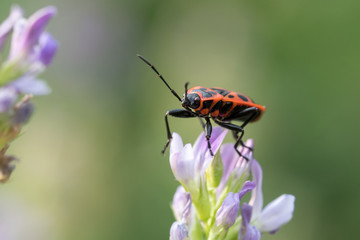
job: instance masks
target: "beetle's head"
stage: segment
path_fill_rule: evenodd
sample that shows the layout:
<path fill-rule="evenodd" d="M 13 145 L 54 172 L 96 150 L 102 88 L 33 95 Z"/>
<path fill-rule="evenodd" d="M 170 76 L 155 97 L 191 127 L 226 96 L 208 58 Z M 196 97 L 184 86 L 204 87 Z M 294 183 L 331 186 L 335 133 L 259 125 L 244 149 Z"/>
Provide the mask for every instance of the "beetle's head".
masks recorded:
<path fill-rule="evenodd" d="M 193 109 L 197 109 L 200 105 L 200 96 L 198 94 L 194 93 L 188 93 L 190 94 L 185 94 L 183 99 L 182 100 L 182 105 Z"/>
<path fill-rule="evenodd" d="M 200 105 L 200 96 L 198 94 L 194 93 L 189 93 L 188 95 L 188 90 L 187 90 L 189 82 L 188 84 L 188 81 L 185 85 L 185 92 L 184 96 L 182 100 L 182 106 L 186 108 L 188 108 L 197 109 Z"/>

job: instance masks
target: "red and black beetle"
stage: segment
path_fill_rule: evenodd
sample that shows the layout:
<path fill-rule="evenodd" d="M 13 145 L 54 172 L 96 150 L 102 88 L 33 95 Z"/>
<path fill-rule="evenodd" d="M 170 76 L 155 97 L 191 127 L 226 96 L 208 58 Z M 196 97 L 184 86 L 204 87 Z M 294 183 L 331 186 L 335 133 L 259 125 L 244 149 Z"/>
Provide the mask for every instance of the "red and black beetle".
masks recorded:
<path fill-rule="evenodd" d="M 167 111 L 165 118 L 168 139 L 162 151 L 164 153 L 172 138 L 167 116 L 171 116 L 183 118 L 191 118 L 196 117 L 205 119 L 205 124 L 201 121 L 203 126 L 211 155 L 214 155 L 211 149 L 210 140 L 212 129 L 210 118 L 216 123 L 224 128 L 231 130 L 236 141 L 234 147 L 238 154 L 242 156 L 238 148 L 239 144 L 243 146 L 242 138 L 244 134 L 244 127 L 250 122 L 254 122 L 260 119 L 265 110 L 265 107 L 256 103 L 246 95 L 232 91 L 230 91 L 220 88 L 209 88 L 198 86 L 192 88 L 188 90 L 188 83 L 185 84 L 185 93 L 183 99 L 171 88 L 162 76 L 152 64 L 140 55 L 136 55 L 152 68 L 173 94 L 181 103 L 184 109 L 175 109 Z M 230 122 L 233 121 L 240 121 L 244 122 L 239 126 Z"/>

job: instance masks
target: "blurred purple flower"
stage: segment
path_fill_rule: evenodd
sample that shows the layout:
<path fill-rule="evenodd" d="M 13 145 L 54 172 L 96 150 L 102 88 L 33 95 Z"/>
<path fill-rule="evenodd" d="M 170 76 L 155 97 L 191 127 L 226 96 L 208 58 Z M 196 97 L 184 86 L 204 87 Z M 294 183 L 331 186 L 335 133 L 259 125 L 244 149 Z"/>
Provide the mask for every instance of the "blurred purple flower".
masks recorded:
<path fill-rule="evenodd" d="M 15 125 L 20 125 L 20 126 L 28 122 L 34 110 L 34 105 L 32 101 L 31 102 L 31 97 L 24 97 L 19 103 L 18 102 L 14 108 L 14 113 L 12 117 L 12 124 Z"/>
<path fill-rule="evenodd" d="M 23 19 L 17 22 L 14 29 L 9 56 L 10 61 L 14 59 L 21 58 L 29 54 L 33 53 L 34 49 L 39 42 L 40 37 L 43 33 L 46 26 L 49 21 L 57 12 L 56 7 L 49 6 L 39 10 L 30 16 L 28 20 Z"/>
<path fill-rule="evenodd" d="M 0 26 L 0 51 L 2 50 L 6 41 L 16 22 L 22 17 L 23 13 L 22 9 L 19 6 L 15 5 L 13 6 L 12 7 L 9 16 Z"/>
<path fill-rule="evenodd" d="M 12 82 L 10 82 L 7 86 L 7 88 L 11 88 L 17 92 L 19 94 L 44 95 L 49 94 L 51 91 L 47 84 L 43 81 L 38 79 L 34 76 L 30 75 L 25 75 Z"/>
<path fill-rule="evenodd" d="M 14 104 L 17 99 L 17 94 L 15 90 L 11 88 L 0 88 L 0 114 L 6 112 L 8 112 L 10 109 Z"/>
<path fill-rule="evenodd" d="M 57 12 L 56 8 L 51 6 L 40 9 L 27 19 L 23 18 L 23 10 L 18 6 L 13 6 L 8 18 L 4 22 L 0 24 L 0 51 L 2 51 L 8 37 L 12 33 L 8 58 L 2 56 L 0 60 L 5 59 L 1 64 L 0 70 L 0 151 L 4 157 L 10 142 L 16 138 L 21 131 L 23 125 L 29 121 L 34 109 L 34 105 L 31 101 L 32 95 L 42 95 L 50 93 L 50 89 L 44 81 L 38 79 L 38 75 L 51 63 L 57 50 L 57 42 L 50 34 L 44 31 L 46 26 L 50 20 Z M 0 181 L 7 181 L 13 168 L 11 158 L 1 157 L 0 172 L 4 176 L 0 176 Z"/>
<path fill-rule="evenodd" d="M 53 58 L 54 57 L 58 47 L 57 41 L 53 38 L 51 34 L 47 32 L 45 32 L 40 36 L 39 43 L 39 48 L 38 59 L 43 65 L 47 66 L 52 62 Z"/>

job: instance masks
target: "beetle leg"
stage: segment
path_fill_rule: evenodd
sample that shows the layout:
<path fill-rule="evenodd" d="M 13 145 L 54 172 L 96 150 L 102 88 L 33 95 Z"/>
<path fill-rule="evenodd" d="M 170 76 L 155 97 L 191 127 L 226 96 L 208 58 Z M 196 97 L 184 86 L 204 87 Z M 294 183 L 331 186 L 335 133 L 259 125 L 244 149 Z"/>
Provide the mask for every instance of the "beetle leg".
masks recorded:
<path fill-rule="evenodd" d="M 242 127 L 231 123 L 223 122 L 217 120 L 213 120 L 220 126 L 225 128 L 236 132 L 237 133 L 241 133 L 239 137 L 237 137 L 236 142 L 234 146 L 235 149 L 239 156 L 244 158 L 247 161 L 249 161 L 249 159 L 241 154 L 241 153 L 237 148 L 240 143 L 242 138 L 244 134 L 244 131 Z"/>
<path fill-rule="evenodd" d="M 165 121 L 167 133 L 167 137 L 168 139 L 162 151 L 162 153 L 163 155 L 168 146 L 172 138 L 172 136 L 169 125 L 168 120 L 168 116 L 170 116 L 182 118 L 187 118 L 198 117 L 194 113 L 188 110 L 184 109 L 174 109 L 166 112 L 165 117 Z"/>
<path fill-rule="evenodd" d="M 238 133 L 240 132 L 233 130 L 232 133 L 235 140 L 236 142 L 239 138 Z M 254 149 L 245 145 L 241 139 L 240 138 L 240 142 L 239 142 L 241 146 L 246 148 L 250 150 L 251 151 L 255 150 Z"/>
<path fill-rule="evenodd" d="M 215 156 L 214 155 L 211 149 L 210 139 L 212 131 L 212 127 L 209 117 L 206 117 L 205 119 L 206 121 L 204 129 L 205 129 L 205 136 L 208 144 L 208 148 L 210 152 L 211 156 Z"/>
<path fill-rule="evenodd" d="M 248 114 L 249 112 L 253 112 L 252 113 L 244 122 L 241 126 L 236 125 L 231 123 L 219 121 L 214 119 L 215 122 L 221 126 L 228 129 L 233 131 L 233 136 L 237 136 L 239 132 L 240 134 L 240 136 L 238 136 L 235 144 L 234 147 L 237 153 L 247 161 L 249 161 L 249 159 L 241 154 L 239 150 L 238 149 L 239 144 L 246 147 L 242 141 L 242 138 L 244 134 L 244 127 L 256 116 L 258 109 L 254 107 L 255 108 L 248 108 L 245 112 L 244 114 Z M 252 151 L 254 149 L 247 148 Z M 234 133 L 235 131 L 236 133 L 235 135 Z M 239 115 L 241 114 L 240 112 Z"/>

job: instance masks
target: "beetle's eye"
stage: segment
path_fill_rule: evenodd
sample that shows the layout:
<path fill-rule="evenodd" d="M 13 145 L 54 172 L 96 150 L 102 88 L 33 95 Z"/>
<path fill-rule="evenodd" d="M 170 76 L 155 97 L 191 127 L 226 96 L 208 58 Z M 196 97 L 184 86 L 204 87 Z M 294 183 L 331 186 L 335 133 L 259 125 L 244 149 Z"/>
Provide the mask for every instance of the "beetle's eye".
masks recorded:
<path fill-rule="evenodd" d="M 200 106 L 200 98 L 199 97 L 195 97 L 192 105 L 192 108 L 196 109 L 197 108 Z"/>

